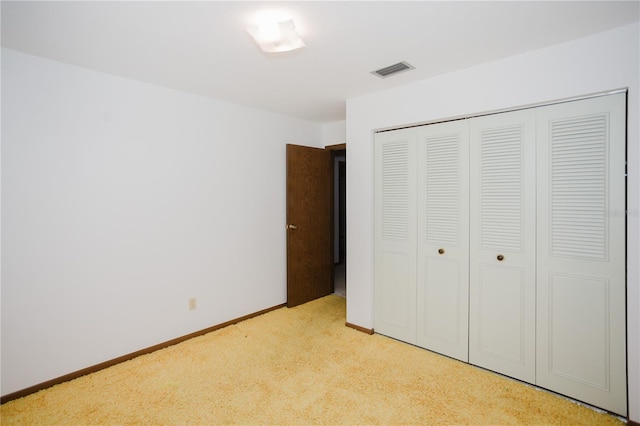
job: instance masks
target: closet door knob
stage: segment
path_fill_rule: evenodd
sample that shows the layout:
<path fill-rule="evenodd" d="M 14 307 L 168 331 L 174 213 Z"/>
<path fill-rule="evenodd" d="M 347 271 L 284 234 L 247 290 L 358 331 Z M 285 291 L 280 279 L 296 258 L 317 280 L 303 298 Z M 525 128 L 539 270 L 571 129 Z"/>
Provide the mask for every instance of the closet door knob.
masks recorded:
<path fill-rule="evenodd" d="M 296 230 L 298 228 L 297 225 L 293 224 L 287 224 L 286 227 L 287 230 Z"/>
<path fill-rule="evenodd" d="M 504 256 L 501 254 L 500 253 L 497 257 L 498 262 L 499 261 L 503 261 L 504 260 Z"/>
<path fill-rule="evenodd" d="M 438 248 L 438 253 L 440 254 L 444 254 L 445 252 L 446 251 L 442 248 L 440 248 L 439 250 Z"/>

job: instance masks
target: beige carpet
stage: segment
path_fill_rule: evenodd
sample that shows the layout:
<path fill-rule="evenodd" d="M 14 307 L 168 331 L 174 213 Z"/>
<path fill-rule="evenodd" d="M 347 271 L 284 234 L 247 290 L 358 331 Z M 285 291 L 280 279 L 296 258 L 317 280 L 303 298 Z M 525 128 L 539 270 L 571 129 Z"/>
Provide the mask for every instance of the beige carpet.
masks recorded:
<path fill-rule="evenodd" d="M 448 358 L 378 335 L 371 336 L 345 327 L 345 299 L 333 295 L 292 309 L 283 308 L 243 322 L 5 404 L 0 408 L 2 425 L 59 425 L 137 424 L 160 425 L 265 424 L 482 424 L 503 425 L 510 424 L 623 425 L 618 418 L 576 404 L 552 394 Z"/>

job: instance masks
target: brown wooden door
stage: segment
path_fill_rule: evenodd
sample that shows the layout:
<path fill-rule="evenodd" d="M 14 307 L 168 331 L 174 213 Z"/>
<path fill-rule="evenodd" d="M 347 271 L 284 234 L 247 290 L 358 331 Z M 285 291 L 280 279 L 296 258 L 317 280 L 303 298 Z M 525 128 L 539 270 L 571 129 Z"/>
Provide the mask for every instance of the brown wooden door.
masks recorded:
<path fill-rule="evenodd" d="M 327 150 L 288 144 L 286 148 L 287 162 L 287 296 L 287 307 L 293 307 L 332 293 L 333 289 L 333 169 L 331 152 Z"/>

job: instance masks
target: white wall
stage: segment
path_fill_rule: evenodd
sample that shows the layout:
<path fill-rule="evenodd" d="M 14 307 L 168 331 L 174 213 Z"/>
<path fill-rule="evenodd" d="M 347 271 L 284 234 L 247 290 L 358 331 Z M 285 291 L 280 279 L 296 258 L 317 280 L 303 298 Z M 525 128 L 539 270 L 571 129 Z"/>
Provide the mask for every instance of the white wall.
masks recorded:
<path fill-rule="evenodd" d="M 632 213 L 640 210 L 640 136 L 639 132 L 640 102 L 640 31 L 638 23 L 575 41 L 450 73 L 398 88 L 347 100 L 347 133 L 349 160 L 347 171 L 347 260 L 347 321 L 368 328 L 373 326 L 374 217 L 373 210 L 373 130 L 417 123 L 422 123 L 568 98 L 621 88 L 629 88 L 628 102 L 628 152 L 629 166 L 628 189 L 628 207 Z M 640 219 L 636 213 L 628 216 L 628 309 L 629 413 L 632 420 L 640 422 L 640 266 Z"/>
<path fill-rule="evenodd" d="M 322 125 L 216 101 L 2 49 L 2 395 L 7 394 L 95 364 L 282 303 L 286 302 L 285 213 L 285 143 L 322 146 Z M 197 297 L 197 310 L 188 311 L 188 298 Z"/>
<path fill-rule="evenodd" d="M 328 123 L 323 124 L 323 142 L 324 146 L 337 145 L 346 143 L 346 121 L 342 120 L 343 121 L 339 121 Z"/>

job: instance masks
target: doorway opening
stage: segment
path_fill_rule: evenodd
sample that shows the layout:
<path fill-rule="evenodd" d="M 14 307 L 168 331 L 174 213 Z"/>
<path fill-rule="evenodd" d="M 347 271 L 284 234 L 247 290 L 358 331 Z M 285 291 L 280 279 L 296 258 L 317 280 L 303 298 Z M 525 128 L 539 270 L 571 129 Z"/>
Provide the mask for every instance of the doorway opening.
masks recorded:
<path fill-rule="evenodd" d="M 338 295 L 342 297 L 346 297 L 346 144 L 330 146 L 325 148 L 332 150 L 334 179 L 334 234 L 333 238 L 334 244 L 334 294 Z"/>

